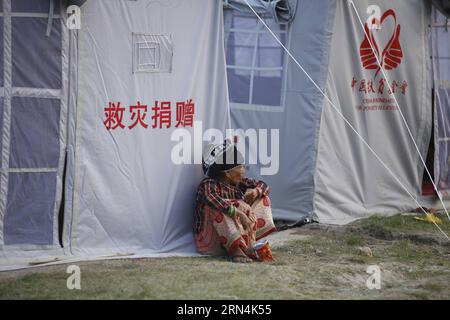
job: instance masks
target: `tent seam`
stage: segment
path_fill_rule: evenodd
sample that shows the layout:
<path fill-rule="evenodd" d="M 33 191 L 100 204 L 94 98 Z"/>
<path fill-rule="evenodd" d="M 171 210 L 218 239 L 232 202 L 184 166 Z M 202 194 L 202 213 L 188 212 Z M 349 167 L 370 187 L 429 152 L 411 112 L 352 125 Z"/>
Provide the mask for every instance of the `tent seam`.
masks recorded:
<path fill-rule="evenodd" d="M 11 112 L 11 102 L 12 58 L 12 36 L 11 5 L 11 0 L 3 0 L 3 10 L 4 14 L 3 21 L 3 51 L 4 49 L 3 58 L 4 95 L 3 104 L 3 122 L 2 126 L 3 130 L 2 137 L 2 168 L 9 168 L 10 144 Z M 1 183 L 0 187 L 2 196 L 0 199 L 0 245 L 4 245 L 4 219 L 6 215 L 8 192 L 8 185 L 9 173 L 4 171 L 0 174 Z"/>

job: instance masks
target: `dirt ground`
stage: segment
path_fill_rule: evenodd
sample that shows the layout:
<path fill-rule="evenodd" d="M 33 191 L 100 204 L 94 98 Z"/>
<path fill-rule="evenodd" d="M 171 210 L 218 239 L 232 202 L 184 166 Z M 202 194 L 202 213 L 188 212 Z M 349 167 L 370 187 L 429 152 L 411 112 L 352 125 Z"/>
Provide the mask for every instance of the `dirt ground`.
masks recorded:
<path fill-rule="evenodd" d="M 269 263 L 238 264 L 229 262 L 226 258 L 210 257 L 135 259 L 100 261 L 79 263 L 81 271 L 81 290 L 67 290 L 67 265 L 62 265 L 0 273 L 0 299 L 450 299 L 450 244 L 431 223 L 416 220 L 412 213 L 386 218 L 376 216 L 345 226 L 331 226 L 312 224 L 278 233 L 269 238 L 276 261 Z M 368 266 L 377 266 L 380 270 L 381 289 L 369 289 L 366 283 L 370 276 L 367 272 Z M 450 223 L 446 217 L 442 216 L 443 223 L 441 227 L 445 233 L 450 234 Z"/>

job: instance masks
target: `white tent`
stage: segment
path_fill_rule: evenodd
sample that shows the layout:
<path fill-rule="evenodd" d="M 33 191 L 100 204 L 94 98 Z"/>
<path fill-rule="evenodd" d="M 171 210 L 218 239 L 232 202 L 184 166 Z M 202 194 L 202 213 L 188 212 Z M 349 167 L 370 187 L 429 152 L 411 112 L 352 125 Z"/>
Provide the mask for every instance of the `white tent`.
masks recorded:
<path fill-rule="evenodd" d="M 179 111 L 202 123 L 204 130 L 208 128 L 226 129 L 229 117 L 222 30 L 222 3 L 218 1 L 192 0 L 148 1 L 87 1 L 82 7 L 81 30 L 66 29 L 66 7 L 62 1 L 3 1 L 3 44 L 5 51 L 2 63 L 5 76 L 2 112 L 2 164 L 0 210 L 0 265 L 23 264 L 24 259 L 60 256 L 93 256 L 119 254 L 149 255 L 167 253 L 195 253 L 192 232 L 193 217 L 192 212 L 196 187 L 202 176 L 201 165 L 176 165 L 171 160 L 171 134 L 181 120 L 185 130 L 194 133 L 188 117 L 178 118 Z M 52 11 L 51 35 L 46 35 L 50 17 Z M 64 210 L 60 212 L 63 190 L 64 194 Z"/>
<path fill-rule="evenodd" d="M 196 253 L 192 235 L 193 205 L 196 187 L 202 177 L 201 164 L 174 164 L 172 133 L 181 128 L 193 136 L 203 133 L 191 121 L 201 121 L 203 129 L 214 128 L 223 132 L 227 128 L 279 129 L 279 167 L 275 175 L 260 176 L 259 166 L 251 166 L 249 175 L 266 180 L 271 186 L 271 196 L 275 218 L 297 220 L 311 214 L 321 222 L 342 224 L 375 213 L 389 214 L 416 207 L 415 203 L 379 163 L 331 107 L 331 102 L 369 143 L 415 197 L 420 198 L 423 165 L 402 121 L 394 111 L 395 105 L 389 99 L 388 84 L 381 93 L 371 91 L 370 81 L 381 81 L 382 75 L 375 67 L 365 69 L 364 30 L 358 22 L 358 13 L 366 21 L 369 1 L 356 1 L 355 10 L 345 1 L 325 0 L 249 1 L 309 75 L 310 80 L 288 56 L 242 0 L 223 1 L 215 0 L 88 0 L 81 7 L 81 29 L 68 30 L 66 8 L 73 3 L 81 5 L 82 1 L 36 0 L 2 0 L 1 4 L 0 97 L 0 269 L 24 267 L 31 261 L 43 261 L 123 256 L 154 256 Z M 427 1 L 371 1 L 380 8 L 381 24 L 389 40 L 401 26 L 398 43 L 382 46 L 402 50 L 401 62 L 384 69 L 392 83 L 395 79 L 398 101 L 422 156 L 426 156 L 433 122 L 437 143 L 436 161 L 443 188 L 448 181 L 448 147 L 449 127 L 448 78 L 450 69 L 445 59 L 449 35 L 442 27 L 432 40 L 438 60 L 432 73 L 428 40 L 431 8 Z M 435 75 L 436 109 L 434 122 L 432 118 L 432 75 Z M 330 102 L 316 89 L 314 82 L 328 95 Z M 202 148 L 193 139 L 192 150 Z"/>
<path fill-rule="evenodd" d="M 428 1 L 353 1 L 299 1 L 273 1 L 286 9 L 297 10 L 291 22 L 272 19 L 272 15 L 261 13 L 261 17 L 299 64 L 293 61 L 248 6 L 245 0 L 228 1 L 225 17 L 228 74 L 232 123 L 235 128 L 280 129 L 280 169 L 276 175 L 263 177 L 272 187 L 272 203 L 275 214 L 279 218 L 296 220 L 308 215 L 323 223 L 344 224 L 372 214 L 392 214 L 412 209 L 424 204 L 432 200 L 422 198 L 422 178 L 424 174 L 424 165 L 419 155 L 426 161 L 433 123 L 441 146 L 433 156 L 437 163 L 435 176 L 445 181 L 438 186 L 443 194 L 448 188 L 448 116 L 449 112 L 448 89 L 439 91 L 440 105 L 432 106 L 432 71 L 429 44 L 431 5 Z M 449 34 L 443 27 L 443 16 L 436 14 L 442 20 L 439 34 L 431 40 L 442 59 L 435 66 L 441 77 L 448 77 L 450 70 L 444 56 L 448 52 Z M 380 30 L 372 29 L 367 30 L 379 53 L 380 69 L 366 36 L 364 26 L 371 17 L 381 19 Z M 432 119 L 434 106 L 441 122 Z M 256 9 L 259 2 L 268 3 L 272 1 L 255 0 L 253 4 Z M 260 168 L 253 168 L 252 174 L 258 175 Z M 379 159 L 364 144 L 363 140 L 371 147 Z M 441 1 L 439 7 L 446 6 Z"/>

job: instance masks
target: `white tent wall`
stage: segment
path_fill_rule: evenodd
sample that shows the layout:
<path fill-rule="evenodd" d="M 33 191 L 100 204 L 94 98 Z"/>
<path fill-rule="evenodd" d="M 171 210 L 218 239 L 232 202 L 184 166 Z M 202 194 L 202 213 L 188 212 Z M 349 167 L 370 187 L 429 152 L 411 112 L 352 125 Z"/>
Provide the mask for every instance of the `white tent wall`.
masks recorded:
<path fill-rule="evenodd" d="M 59 255 L 63 253 L 58 238 L 58 218 L 61 202 L 66 141 L 68 72 L 68 35 L 65 25 L 65 9 L 64 2 L 59 0 L 2 0 L 0 4 L 1 11 L 0 24 L 0 61 L 1 69 L 0 144 L 1 156 L 0 187 L 0 268 L 19 264 L 29 259 Z"/>
<path fill-rule="evenodd" d="M 171 152 L 176 143 L 171 141 L 171 134 L 175 130 L 176 102 L 185 102 L 191 99 L 195 104 L 195 120 L 203 121 L 203 129 L 216 128 L 223 131 L 228 125 L 229 117 L 223 36 L 222 3 L 218 0 L 125 1 L 121 0 L 97 0 L 86 2 L 83 6 L 82 27 L 78 34 L 78 88 L 74 161 L 73 200 L 72 207 L 73 223 L 67 222 L 66 229 L 70 229 L 70 244 L 72 253 L 80 256 L 121 253 L 162 253 L 166 252 L 195 253 L 192 229 L 195 191 L 202 177 L 201 165 L 175 165 L 171 159 Z M 171 102 L 172 124 L 170 128 L 151 128 L 154 102 Z M 105 124 L 109 101 L 124 108 L 123 119 L 124 128 L 119 127 L 108 130 Z M 129 129 L 136 118 L 131 116 L 130 107 L 138 102 L 148 106 L 145 129 L 141 124 Z M 186 127 L 187 132 L 194 133 L 194 128 Z"/>
<path fill-rule="evenodd" d="M 274 217 L 278 219 L 299 220 L 312 213 L 314 189 L 313 182 L 315 167 L 318 131 L 323 97 L 306 76 L 275 41 L 267 30 L 249 9 L 241 4 L 241 11 L 225 9 L 225 27 L 227 47 L 228 80 L 230 93 L 230 105 L 233 128 L 238 129 L 279 129 L 279 171 L 274 175 L 260 175 L 262 164 L 249 166 L 249 175 L 266 181 L 271 186 L 271 197 Z M 267 13 L 263 18 L 316 82 L 324 89 L 326 84 L 330 46 L 335 8 L 335 1 L 321 0 L 315 1 L 304 0 L 298 1 L 295 17 L 289 25 L 278 25 Z M 253 53 L 256 35 L 260 44 L 253 62 L 245 51 L 248 45 Z M 245 67 L 257 66 L 251 74 Z M 249 95 L 249 83 L 253 83 L 252 93 Z M 277 65 L 284 71 L 278 71 L 272 67 Z M 252 75 L 253 81 L 248 80 Z"/>
<path fill-rule="evenodd" d="M 387 83 L 382 94 L 378 92 L 383 73 L 376 70 L 376 61 L 369 57 L 375 69 L 363 69 L 361 61 L 360 48 L 364 39 L 364 32 L 352 7 L 345 1 L 338 1 L 331 50 L 331 57 L 327 88 L 327 94 L 337 107 L 411 193 L 414 197 L 419 198 L 423 171 L 422 163 L 398 111 L 393 110 L 395 103 L 390 95 Z M 344 224 L 375 213 L 390 214 L 417 207 L 414 201 L 375 158 L 357 136 L 343 121 L 329 103 L 325 100 L 322 114 L 315 184 L 314 211 L 319 221 L 325 223 Z M 390 55 L 397 49 L 393 33 L 400 26 L 399 42 L 403 55 L 400 63 L 387 62 L 393 68 L 386 71 L 390 85 L 394 79 L 397 83 L 395 95 L 421 153 L 425 157 L 431 133 L 431 78 L 427 37 L 430 13 L 429 2 L 420 0 L 410 1 L 361 1 L 354 1 L 358 12 L 364 22 L 368 19 L 367 10 L 369 5 L 377 5 L 381 10 L 382 19 L 380 33 L 374 30 L 379 48 Z M 363 55 L 372 52 L 370 48 L 363 48 Z M 374 81 L 374 93 L 369 86 L 370 81 Z M 370 99 L 390 99 L 386 101 Z"/>

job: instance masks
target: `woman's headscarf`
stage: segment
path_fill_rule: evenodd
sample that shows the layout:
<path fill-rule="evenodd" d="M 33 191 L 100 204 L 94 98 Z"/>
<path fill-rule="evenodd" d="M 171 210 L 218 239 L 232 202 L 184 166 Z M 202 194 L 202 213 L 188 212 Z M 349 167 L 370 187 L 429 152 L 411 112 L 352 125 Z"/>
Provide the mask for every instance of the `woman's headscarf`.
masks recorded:
<path fill-rule="evenodd" d="M 237 148 L 235 144 L 230 141 L 232 140 L 226 139 L 223 144 L 215 145 L 211 144 L 206 147 L 203 156 L 203 160 L 202 164 L 205 175 L 210 175 L 218 172 L 222 172 L 230 170 L 244 163 L 244 158 Z"/>

